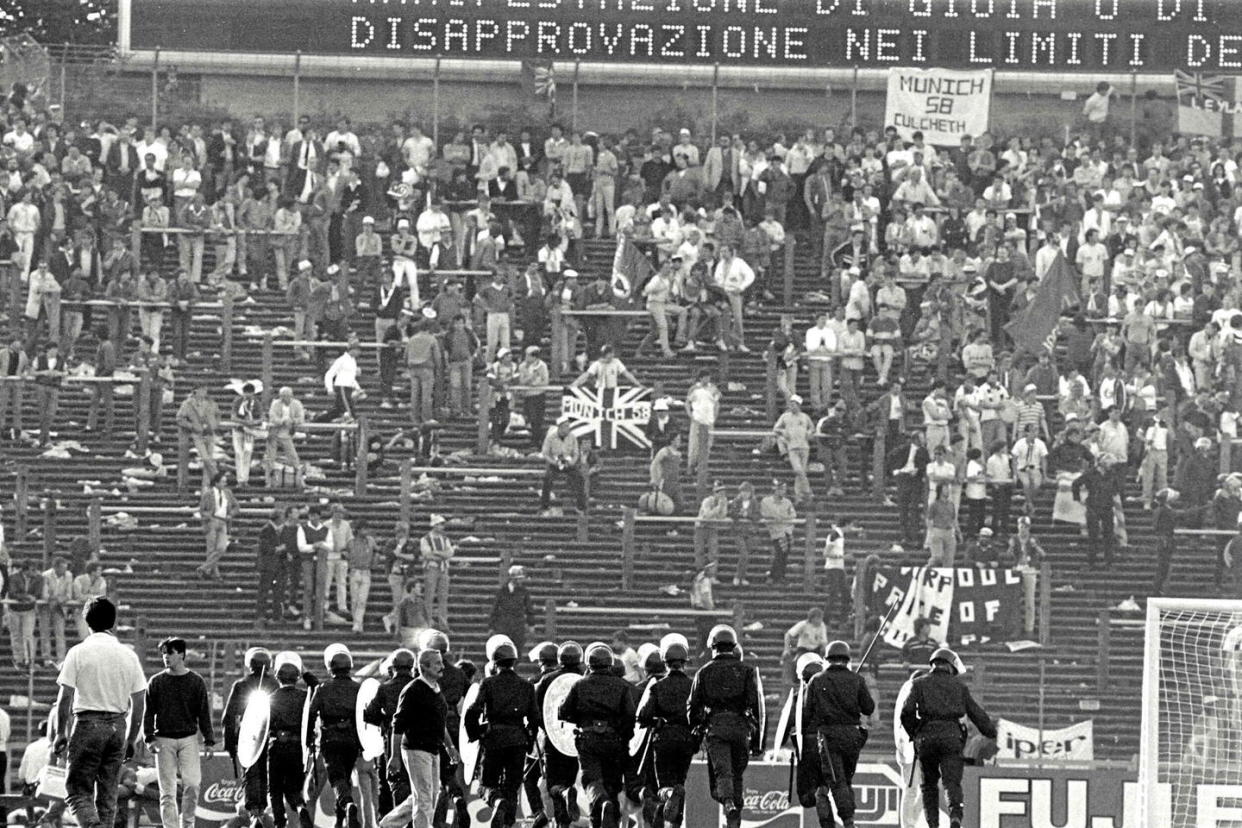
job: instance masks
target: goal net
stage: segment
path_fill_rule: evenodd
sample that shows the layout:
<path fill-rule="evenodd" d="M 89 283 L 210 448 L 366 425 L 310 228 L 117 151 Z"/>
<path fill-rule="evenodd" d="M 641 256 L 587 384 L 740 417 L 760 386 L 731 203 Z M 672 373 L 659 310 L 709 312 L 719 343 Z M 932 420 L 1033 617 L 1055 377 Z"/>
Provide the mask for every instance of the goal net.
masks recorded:
<path fill-rule="evenodd" d="M 1141 736 L 1138 776 L 1141 826 L 1181 828 L 1242 828 L 1242 601 L 1158 599 L 1148 600 L 1145 636 Z"/>

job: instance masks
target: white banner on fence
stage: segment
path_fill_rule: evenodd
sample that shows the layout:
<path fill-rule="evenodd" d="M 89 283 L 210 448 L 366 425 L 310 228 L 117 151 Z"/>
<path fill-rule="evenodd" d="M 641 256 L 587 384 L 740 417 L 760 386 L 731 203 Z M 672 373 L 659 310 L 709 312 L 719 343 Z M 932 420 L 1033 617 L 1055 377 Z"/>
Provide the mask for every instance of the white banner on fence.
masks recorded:
<path fill-rule="evenodd" d="M 886 103 L 885 126 L 894 126 L 904 140 L 910 141 L 916 131 L 921 131 L 927 144 L 957 147 L 965 134 L 976 138 L 988 130 L 993 75 L 992 70 L 960 71 L 939 69 L 891 68 L 889 72 Z"/>
<path fill-rule="evenodd" d="M 997 725 L 998 735 L 997 742 L 999 759 L 1035 759 L 1094 760 L 1093 739 L 1093 720 L 1089 720 L 1058 729 L 1045 729 L 1041 732 L 1036 728 L 1027 727 L 1001 718 Z"/>

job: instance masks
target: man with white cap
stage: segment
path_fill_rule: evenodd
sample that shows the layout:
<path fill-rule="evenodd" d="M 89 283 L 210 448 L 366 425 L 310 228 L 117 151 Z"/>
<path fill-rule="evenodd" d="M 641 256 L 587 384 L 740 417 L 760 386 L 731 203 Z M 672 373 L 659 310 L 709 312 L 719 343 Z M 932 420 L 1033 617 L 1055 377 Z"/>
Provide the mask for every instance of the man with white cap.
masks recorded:
<path fill-rule="evenodd" d="M 550 506 L 552 487 L 555 478 L 560 475 L 565 475 L 579 512 L 585 513 L 587 509 L 585 485 L 581 469 L 582 454 L 578 441 L 572 430 L 572 419 L 566 414 L 562 414 L 555 427 L 548 429 L 542 445 L 541 453 L 545 466 L 545 470 L 540 499 L 540 509 L 546 511 Z"/>
<path fill-rule="evenodd" d="M 411 306 L 416 308 L 420 303 L 420 298 L 416 260 L 419 242 L 418 237 L 411 232 L 410 221 L 406 218 L 400 218 L 397 223 L 397 229 L 390 239 L 392 259 L 393 284 L 405 286 Z"/>
<path fill-rule="evenodd" d="M 454 546 L 443 532 L 447 521 L 442 514 L 431 514 L 429 521 L 429 532 L 420 541 L 420 547 L 424 568 L 424 594 L 427 602 L 428 614 L 432 621 L 442 630 L 449 630 L 447 615 L 449 585 L 449 564 L 455 552 Z"/>

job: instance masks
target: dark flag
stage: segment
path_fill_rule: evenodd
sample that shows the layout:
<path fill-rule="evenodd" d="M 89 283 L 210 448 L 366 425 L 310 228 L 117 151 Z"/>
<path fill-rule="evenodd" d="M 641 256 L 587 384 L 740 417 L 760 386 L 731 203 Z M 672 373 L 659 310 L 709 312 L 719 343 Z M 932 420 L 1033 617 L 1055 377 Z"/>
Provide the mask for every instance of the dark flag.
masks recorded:
<path fill-rule="evenodd" d="M 1063 309 L 1079 304 L 1078 276 L 1062 254 L 1059 253 L 1039 284 L 1036 295 L 1017 318 L 1007 324 L 1005 329 L 1020 350 L 1037 353 L 1042 349 L 1051 351 L 1055 340 L 1055 331 Z"/>

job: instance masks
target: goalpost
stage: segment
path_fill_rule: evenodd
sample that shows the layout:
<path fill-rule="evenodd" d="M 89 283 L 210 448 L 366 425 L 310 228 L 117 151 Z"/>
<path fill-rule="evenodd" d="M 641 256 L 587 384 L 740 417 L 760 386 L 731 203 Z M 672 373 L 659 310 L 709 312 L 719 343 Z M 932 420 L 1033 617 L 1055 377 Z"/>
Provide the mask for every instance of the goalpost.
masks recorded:
<path fill-rule="evenodd" d="M 1163 598 L 1148 599 L 1145 633 L 1138 782 L 1140 826 L 1179 828 L 1237 828 L 1242 825 L 1242 601 Z"/>

